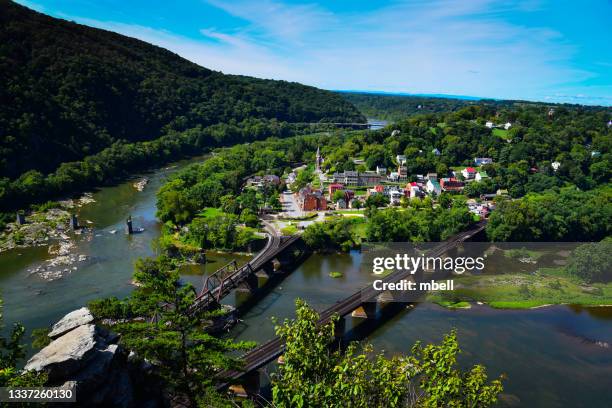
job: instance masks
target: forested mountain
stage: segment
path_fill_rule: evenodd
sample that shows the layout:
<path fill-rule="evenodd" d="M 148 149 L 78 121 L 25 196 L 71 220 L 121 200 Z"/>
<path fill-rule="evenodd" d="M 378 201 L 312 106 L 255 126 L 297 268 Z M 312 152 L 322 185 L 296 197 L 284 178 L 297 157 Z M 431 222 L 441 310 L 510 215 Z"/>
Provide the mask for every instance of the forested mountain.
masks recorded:
<path fill-rule="evenodd" d="M 340 95 L 359 109 L 366 117 L 386 120 L 391 121 L 397 121 L 416 114 L 432 113 L 453 111 L 469 105 L 481 104 L 485 101 L 435 97 L 404 95 L 352 92 L 339 92 Z"/>
<path fill-rule="evenodd" d="M 338 92 L 345 99 L 351 103 L 367 117 L 381 119 L 396 122 L 413 115 L 456 111 L 467 106 L 488 106 L 494 109 L 513 108 L 519 109 L 526 106 L 539 107 L 543 108 L 554 106 L 570 109 L 579 109 L 583 111 L 600 111 L 602 107 L 565 104 L 555 104 L 517 100 L 469 99 L 464 99 L 435 96 L 427 96 L 357 92 L 344 92 Z"/>
<path fill-rule="evenodd" d="M 77 160 L 100 151 L 119 140 L 128 142 L 150 140 L 172 131 L 178 131 L 220 123 L 238 123 L 246 119 L 257 118 L 291 122 L 362 121 L 361 114 L 340 95 L 300 84 L 227 75 L 198 66 L 166 50 L 132 38 L 50 17 L 6 0 L 0 0 L 0 153 L 0 176 L 14 178 L 27 170 L 36 169 L 45 173 L 54 170 L 60 163 Z"/>

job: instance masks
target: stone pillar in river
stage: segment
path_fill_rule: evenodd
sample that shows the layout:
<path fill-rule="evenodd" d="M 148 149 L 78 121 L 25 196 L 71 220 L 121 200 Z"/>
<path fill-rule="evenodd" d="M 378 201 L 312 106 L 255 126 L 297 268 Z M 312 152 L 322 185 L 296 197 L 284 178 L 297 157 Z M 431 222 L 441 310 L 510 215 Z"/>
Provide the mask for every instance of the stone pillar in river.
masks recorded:
<path fill-rule="evenodd" d="M 77 214 L 73 214 L 71 215 L 70 226 L 73 231 L 74 231 L 79 229 L 79 225 L 77 216 L 75 215 Z"/>
<path fill-rule="evenodd" d="M 133 234 L 133 231 L 132 220 L 131 216 L 129 216 L 126 221 L 126 233 L 129 234 Z"/>

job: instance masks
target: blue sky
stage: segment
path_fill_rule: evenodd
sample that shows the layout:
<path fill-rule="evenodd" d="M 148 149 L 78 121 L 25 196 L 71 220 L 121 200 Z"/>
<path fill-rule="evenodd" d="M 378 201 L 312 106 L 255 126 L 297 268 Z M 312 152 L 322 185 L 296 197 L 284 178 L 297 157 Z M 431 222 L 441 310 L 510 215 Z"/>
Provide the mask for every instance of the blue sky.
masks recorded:
<path fill-rule="evenodd" d="M 206 67 L 228 73 L 295 81 L 328 89 L 445 94 L 605 105 L 612 106 L 612 2 L 608 0 L 567 1 L 563 0 L 490 1 L 486 0 L 404 0 L 388 1 L 336 0 L 324 2 L 305 2 L 289 0 L 181 0 L 176 2 L 152 0 L 27 0 L 19 3 L 48 14 L 135 37 L 171 50 L 184 57 Z"/>

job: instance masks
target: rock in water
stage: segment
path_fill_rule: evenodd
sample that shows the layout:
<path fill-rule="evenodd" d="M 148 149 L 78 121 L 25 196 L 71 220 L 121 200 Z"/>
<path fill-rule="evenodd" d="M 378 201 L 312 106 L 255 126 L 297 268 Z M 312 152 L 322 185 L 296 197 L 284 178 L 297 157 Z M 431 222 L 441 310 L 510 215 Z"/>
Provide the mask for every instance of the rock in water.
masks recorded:
<path fill-rule="evenodd" d="M 91 313 L 88 308 L 84 307 L 69 313 L 63 317 L 60 321 L 53 325 L 52 329 L 48 336 L 53 339 L 63 335 L 68 332 L 80 326 L 91 323 L 94 319 Z"/>

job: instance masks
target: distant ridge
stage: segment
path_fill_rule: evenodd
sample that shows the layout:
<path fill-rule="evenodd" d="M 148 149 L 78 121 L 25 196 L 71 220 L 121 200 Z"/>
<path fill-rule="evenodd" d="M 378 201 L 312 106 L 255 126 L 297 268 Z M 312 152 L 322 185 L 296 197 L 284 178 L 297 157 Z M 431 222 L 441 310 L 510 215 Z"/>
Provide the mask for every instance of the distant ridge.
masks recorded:
<path fill-rule="evenodd" d="M 502 100 L 500 99 L 492 98 L 488 98 L 473 96 L 463 95 L 441 94 L 415 93 L 398 92 L 376 91 L 350 90 L 334 90 L 334 92 L 343 93 L 367 94 L 378 95 L 398 96 L 419 97 L 443 98 L 446 99 L 473 100 L 471 101 L 488 100 Z"/>

